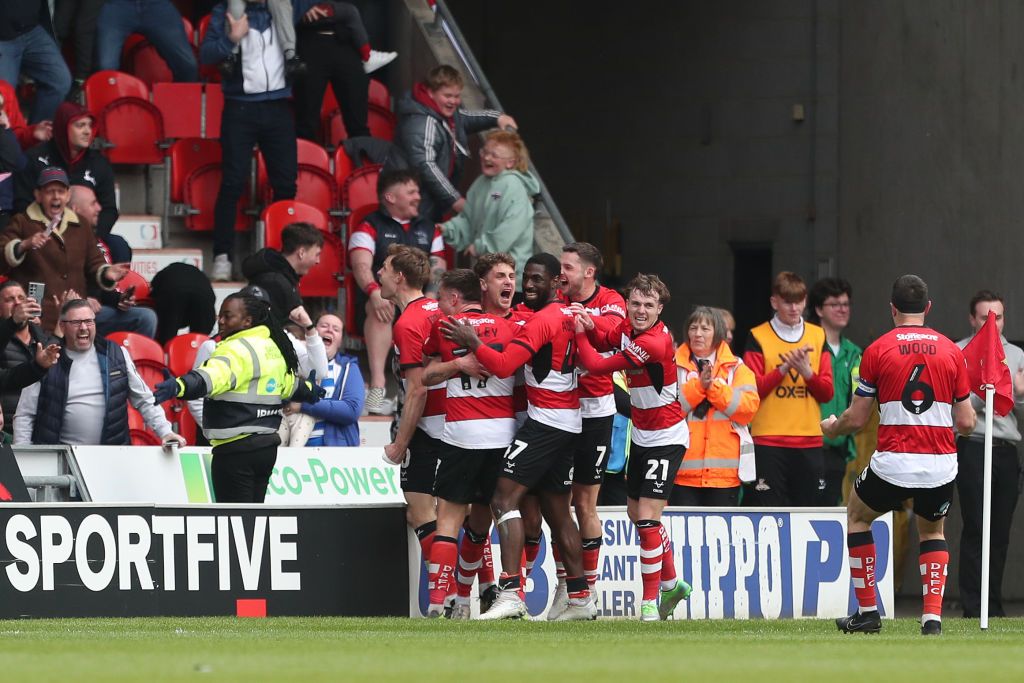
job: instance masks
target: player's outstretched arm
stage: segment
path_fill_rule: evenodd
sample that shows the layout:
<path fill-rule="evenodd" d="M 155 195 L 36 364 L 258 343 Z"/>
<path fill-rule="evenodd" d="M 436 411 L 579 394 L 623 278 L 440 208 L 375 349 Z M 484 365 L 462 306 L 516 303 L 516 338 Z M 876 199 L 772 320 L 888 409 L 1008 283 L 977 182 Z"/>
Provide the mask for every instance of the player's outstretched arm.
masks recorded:
<path fill-rule="evenodd" d="M 829 438 L 835 438 L 839 436 L 851 434 L 858 431 L 864 427 L 868 420 L 875 401 L 874 397 L 867 397 L 855 394 L 850 406 L 837 418 L 834 414 L 821 421 L 821 427 L 823 435 Z"/>
<path fill-rule="evenodd" d="M 955 428 L 959 435 L 964 436 L 968 436 L 975 430 L 977 416 L 969 398 L 954 403 L 952 408 Z"/>
<path fill-rule="evenodd" d="M 593 374 L 611 374 L 617 371 L 630 369 L 635 367 L 625 355 L 618 353 L 608 357 L 603 357 L 595 350 L 586 333 L 578 331 L 576 335 L 577 351 L 577 357 L 580 364 L 589 372 Z"/>

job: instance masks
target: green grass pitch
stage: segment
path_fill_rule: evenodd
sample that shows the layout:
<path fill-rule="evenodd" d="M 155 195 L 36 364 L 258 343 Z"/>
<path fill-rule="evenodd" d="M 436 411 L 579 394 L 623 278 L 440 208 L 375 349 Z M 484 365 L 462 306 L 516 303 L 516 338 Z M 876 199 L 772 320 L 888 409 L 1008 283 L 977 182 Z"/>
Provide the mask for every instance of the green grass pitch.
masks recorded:
<path fill-rule="evenodd" d="M 986 633 L 979 630 L 977 620 L 946 619 L 941 638 L 922 638 L 915 620 L 886 621 L 879 636 L 840 634 L 831 620 L 666 622 L 649 624 L 627 621 L 552 624 L 541 622 L 458 622 L 397 619 L 315 618 L 152 618 L 144 619 L 83 619 L 0 621 L 0 655 L 6 680 L 65 681 L 345 681 L 571 681 L 630 683 L 634 681 L 838 681 L 845 680 L 914 681 L 1024 681 L 1024 619 L 994 619 Z"/>

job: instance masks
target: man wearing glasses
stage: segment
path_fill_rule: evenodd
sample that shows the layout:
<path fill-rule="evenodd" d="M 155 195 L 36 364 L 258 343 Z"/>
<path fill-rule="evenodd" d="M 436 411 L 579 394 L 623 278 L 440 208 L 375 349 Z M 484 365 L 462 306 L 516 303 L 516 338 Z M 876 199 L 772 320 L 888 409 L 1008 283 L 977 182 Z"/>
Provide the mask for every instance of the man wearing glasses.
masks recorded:
<path fill-rule="evenodd" d="M 131 359 L 121 346 L 96 336 L 96 319 L 89 301 L 73 298 L 61 307 L 59 324 L 65 343 L 60 358 L 40 381 L 26 388 L 21 395 L 14 420 L 14 444 L 129 445 L 128 401 L 141 413 L 145 422 L 158 436 L 164 445 L 185 445 L 185 440 L 173 431 L 162 409 L 154 403 L 152 393 L 139 375 Z"/>
<path fill-rule="evenodd" d="M 825 331 L 826 339 L 825 352 L 831 355 L 834 391 L 831 401 L 821 403 L 822 420 L 830 415 L 840 415 L 850 404 L 859 379 L 859 367 L 862 354 L 862 349 L 842 334 L 850 321 L 852 288 L 847 280 L 836 278 L 824 278 L 815 283 L 810 293 L 811 322 L 819 324 Z M 843 435 L 833 438 L 825 437 L 823 449 L 824 463 L 824 487 L 822 491 L 821 506 L 833 506 L 841 504 L 843 479 L 849 462 L 856 458 L 856 447 L 853 435 Z"/>

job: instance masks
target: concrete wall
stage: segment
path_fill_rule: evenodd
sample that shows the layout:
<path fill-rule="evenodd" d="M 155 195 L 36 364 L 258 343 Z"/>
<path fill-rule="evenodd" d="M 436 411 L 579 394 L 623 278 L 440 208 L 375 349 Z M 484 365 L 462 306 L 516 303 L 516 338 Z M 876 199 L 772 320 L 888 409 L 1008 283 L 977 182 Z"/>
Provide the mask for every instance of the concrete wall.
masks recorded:
<path fill-rule="evenodd" d="M 577 236 L 601 244 L 616 241 L 615 226 L 621 226 L 622 272 L 628 277 L 640 269 L 662 273 L 674 292 L 665 317 L 676 325 L 697 301 L 731 306 L 739 297 L 762 295 L 733 291 L 733 244 L 770 245 L 773 270 L 793 269 L 809 279 L 829 273 L 849 278 L 856 291 L 851 337 L 865 344 L 890 326 L 887 307 L 890 284 L 899 273 L 917 272 L 931 284 L 933 325 L 955 338 L 967 333 L 966 302 L 981 286 L 1001 290 L 1007 297 L 1007 337 L 1024 340 L 1024 282 L 1016 276 L 1020 258 L 1019 217 L 1024 214 L 1024 193 L 1016 187 L 1024 173 L 1024 91 L 1019 84 L 1024 48 L 1015 29 L 1024 24 L 1024 3 L 1011 0 L 868 0 L 844 3 L 828 0 L 643 3 L 524 3 L 507 0 L 450 0 L 450 5 L 507 109 L 518 118 L 537 164 Z M 1024 547 L 1012 547 L 1005 595 L 1024 599 Z M 959 515 L 954 507 L 950 531 L 955 579 Z M 805 121 L 793 121 L 793 105 L 804 105 Z M 914 594 L 916 585 L 909 568 L 904 594 Z M 958 594 L 952 579 L 947 596 Z"/>

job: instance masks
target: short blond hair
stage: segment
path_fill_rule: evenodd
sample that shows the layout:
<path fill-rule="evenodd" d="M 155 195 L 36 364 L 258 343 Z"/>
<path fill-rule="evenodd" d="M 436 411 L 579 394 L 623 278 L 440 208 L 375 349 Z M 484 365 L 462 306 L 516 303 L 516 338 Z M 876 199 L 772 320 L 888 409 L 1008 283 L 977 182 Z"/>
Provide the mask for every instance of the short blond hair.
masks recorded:
<path fill-rule="evenodd" d="M 500 130 L 496 130 L 487 134 L 485 138 L 486 142 L 491 142 L 509 147 L 516 156 L 514 169 L 522 173 L 526 173 L 529 168 L 529 154 L 524 142 L 517 132 Z"/>

